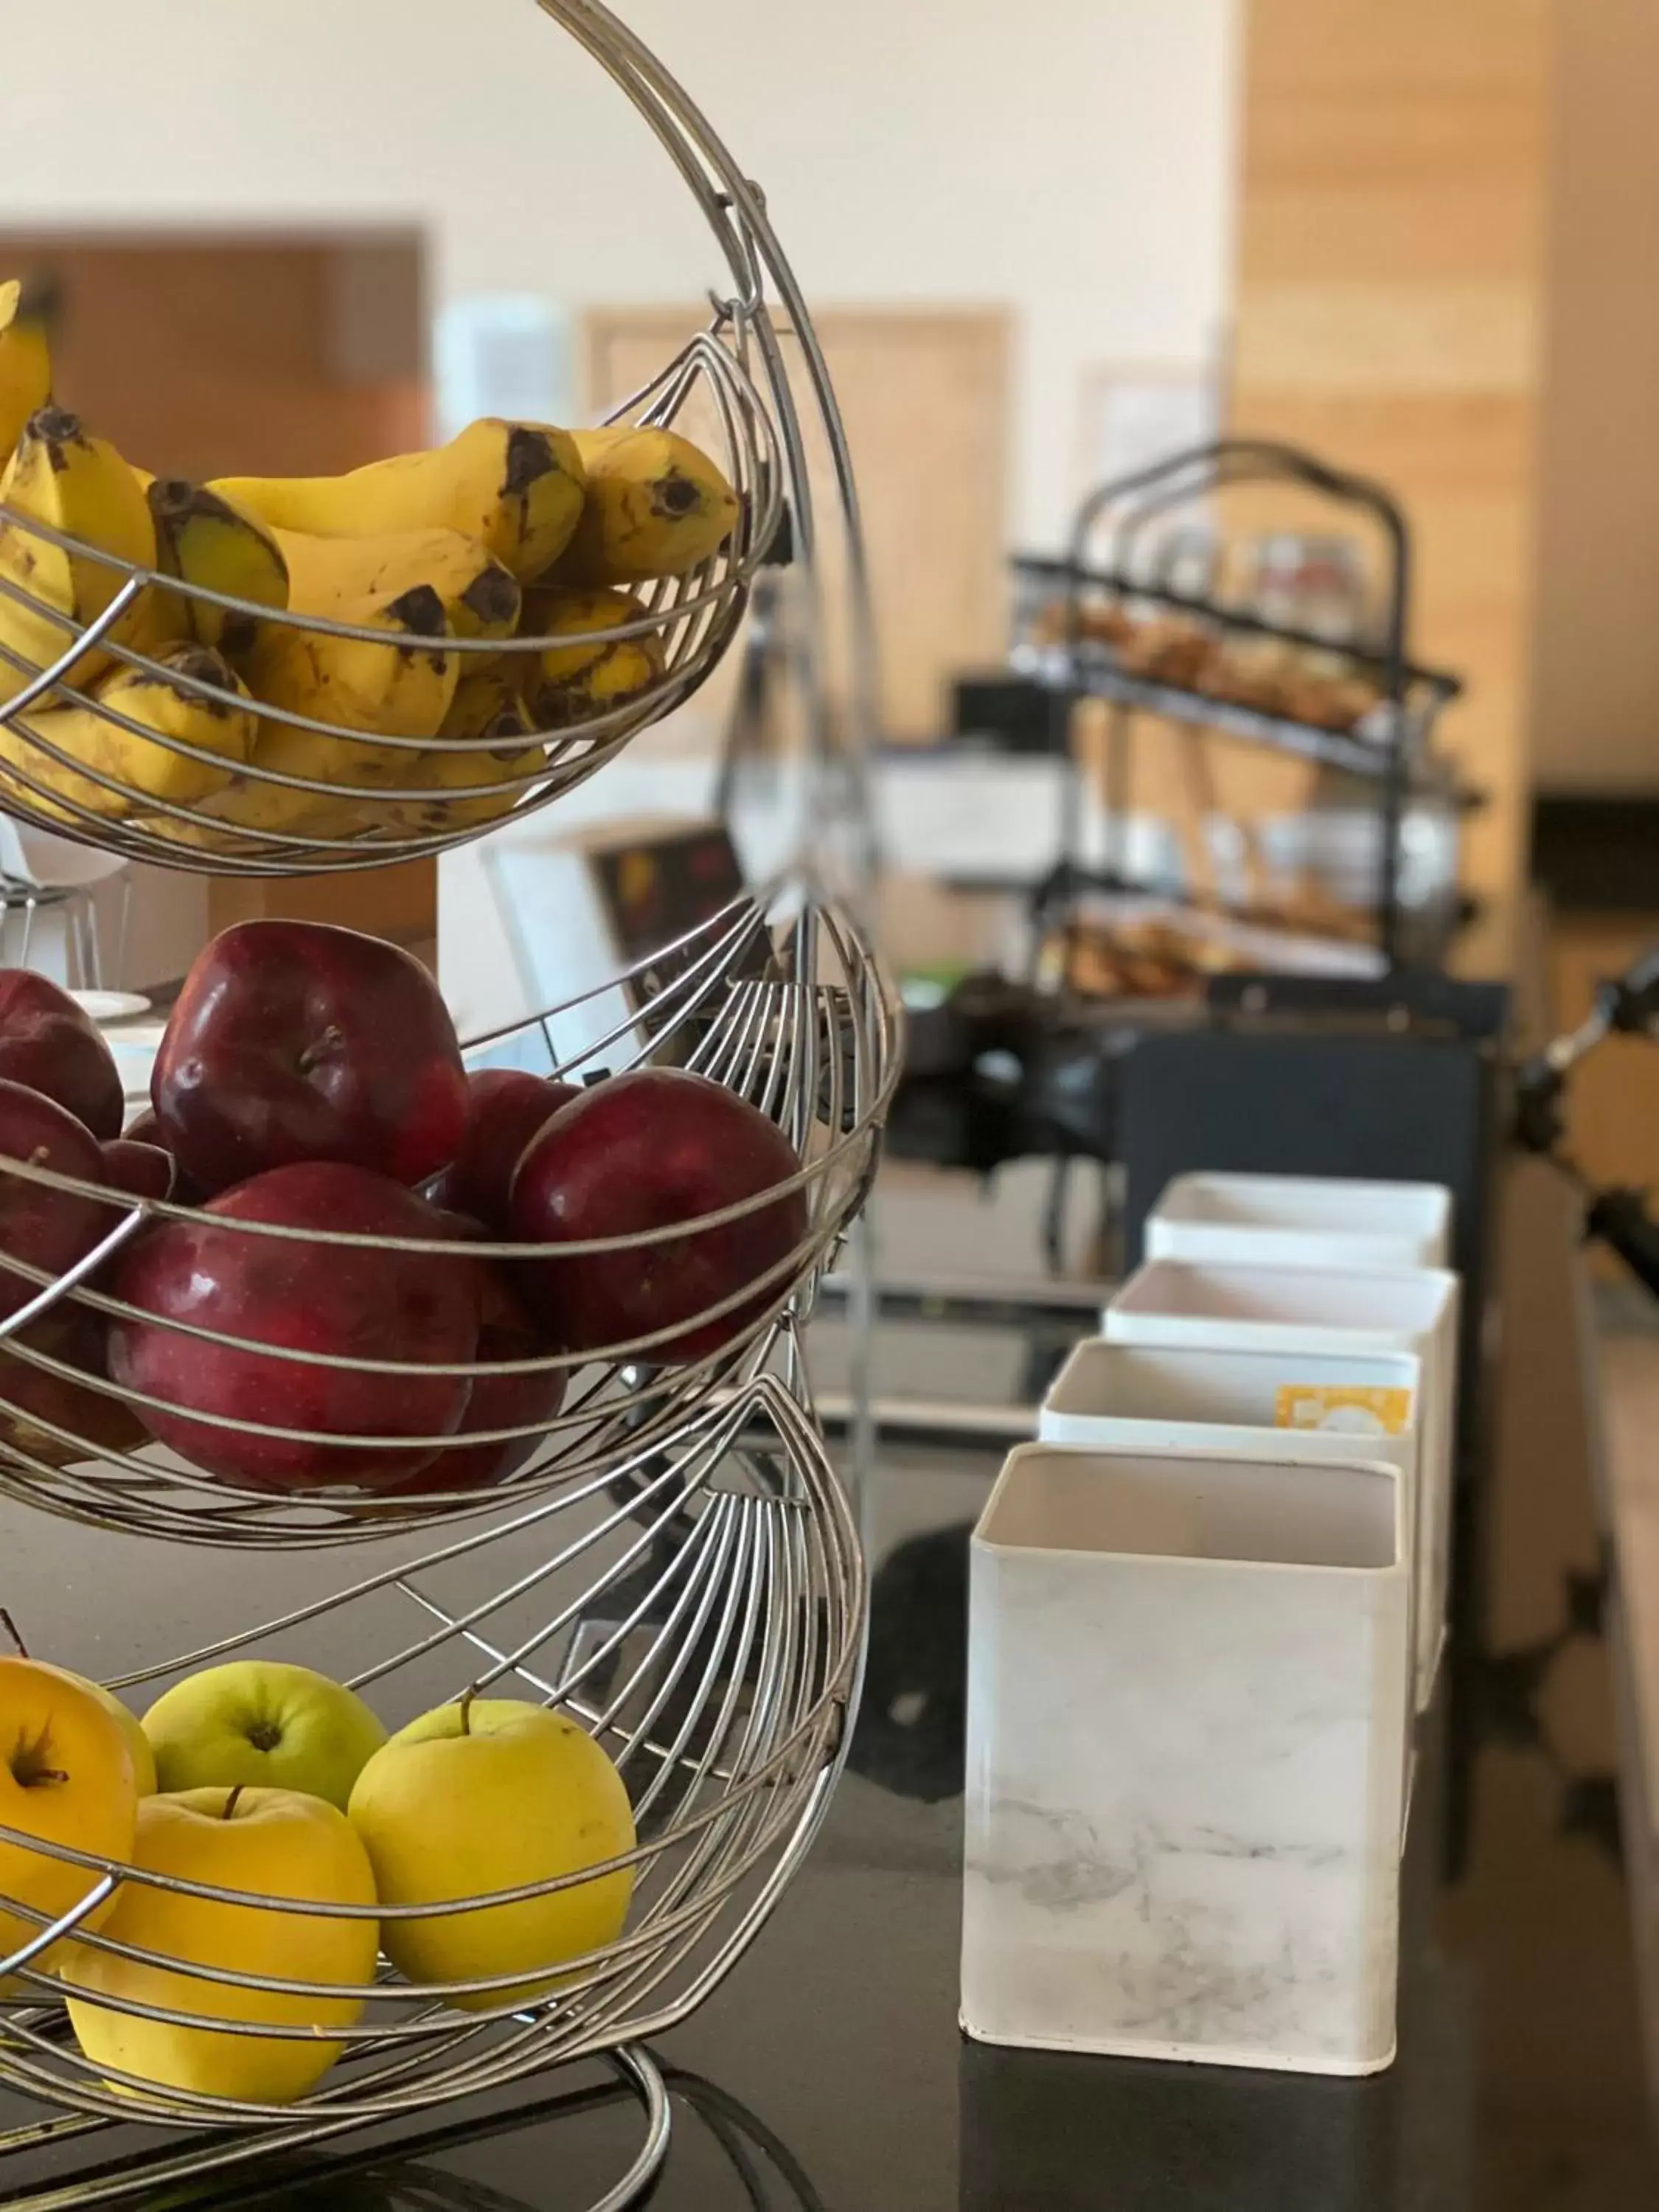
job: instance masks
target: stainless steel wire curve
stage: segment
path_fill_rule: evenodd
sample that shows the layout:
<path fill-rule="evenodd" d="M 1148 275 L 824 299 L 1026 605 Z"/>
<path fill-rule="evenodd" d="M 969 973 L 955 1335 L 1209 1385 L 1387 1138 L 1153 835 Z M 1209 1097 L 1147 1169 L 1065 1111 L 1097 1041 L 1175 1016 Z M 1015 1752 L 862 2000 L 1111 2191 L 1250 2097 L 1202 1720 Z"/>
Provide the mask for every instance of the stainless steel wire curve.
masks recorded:
<path fill-rule="evenodd" d="M 677 82 L 596 0 L 537 0 L 617 83 L 659 140 L 716 237 L 732 278 L 708 328 L 620 413 L 631 421 L 677 422 L 694 399 L 714 418 L 742 507 L 732 538 L 697 573 L 647 593 L 644 613 L 599 635 L 601 641 L 662 641 L 654 683 L 606 712 L 528 738 L 540 760 L 479 784 L 422 782 L 403 773 L 419 741 L 377 738 L 387 766 L 350 787 L 298 773 L 238 769 L 239 787 L 361 812 L 237 820 L 216 802 L 133 788 L 28 726 L 90 645 L 130 669 L 143 663 L 120 630 L 154 574 L 130 569 L 95 621 L 60 620 L 57 659 L 0 659 L 0 803 L 22 818 L 130 855 L 206 872 L 283 874 L 400 860 L 482 834 L 501 813 L 554 799 L 707 679 L 743 619 L 750 580 L 788 507 L 802 605 L 799 675 L 811 783 L 805 857 L 775 883 L 576 1001 L 473 1049 L 571 1076 L 659 1063 L 689 1068 L 744 1097 L 781 1129 L 802 1164 L 795 1176 L 674 1232 L 682 1237 L 781 1205 L 799 1206 L 800 1233 L 763 1274 L 696 1318 L 725 1322 L 699 1358 L 678 1358 L 673 1330 L 586 1352 L 468 1363 L 471 1380 L 563 1372 L 558 1411 L 484 1433 L 535 1449 L 499 1488 L 392 1495 L 358 1486 L 284 1494 L 237 1487 L 143 1437 L 156 1397 L 111 1382 L 85 1342 L 134 1316 L 119 1295 L 121 1247 L 192 1210 L 120 1197 L 20 1161 L 0 1170 L 105 1209 L 105 1232 L 57 1273 L 9 1253 L 0 1275 L 0 1493 L 77 1522 L 206 1547 L 210 1557 L 258 1547 L 292 1599 L 258 1627 L 227 1620 L 116 1686 L 134 1699 L 212 1661 L 252 1654 L 332 1663 L 391 1723 L 492 1683 L 578 1716 L 623 1771 L 634 1808 L 633 1903 L 617 1940 L 562 1965 L 559 1988 L 532 1998 L 502 1977 L 415 1988 L 384 1964 L 338 2038 L 345 2055 L 310 2095 L 290 2106 L 234 2100 L 116 2075 L 86 2061 L 68 2027 L 52 1939 L 146 1962 L 88 1915 L 115 1884 L 212 1889 L 91 1860 L 82 1905 L 51 1928 L 19 1898 L 3 1901 L 34 1935 L 0 1964 L 0 2078 L 58 2114 L 0 2136 L 0 2154 L 142 2122 L 186 2138 L 117 2187 L 71 2185 L 23 2200 L 40 2212 L 128 2195 L 505 2085 L 581 2055 L 612 2053 L 641 2086 L 649 2124 L 641 2165 L 595 2212 L 622 2206 L 662 2157 L 668 2119 L 655 2069 L 630 2046 L 683 2019 L 751 1943 L 819 1827 L 843 1763 L 861 1674 L 866 1589 L 854 1517 L 817 1426 L 800 1342 L 818 1279 L 866 1200 L 900 1061 L 900 1016 L 861 922 L 874 846 L 863 754 L 874 720 L 875 663 L 852 460 L 819 343 L 761 195 Z M 847 553 L 849 669 L 830 681 L 817 569 L 823 532 L 787 345 L 794 347 L 831 463 Z M 227 1968 L 185 1972 L 201 1990 L 179 2011 L 131 1992 L 99 2001 L 144 2020 L 224 2026 L 214 1988 L 305 1996 L 308 1989 Z M 320 1563 L 345 1543 L 371 1547 L 365 1571 L 319 1594 Z M 466 1247 L 504 1267 L 558 1256 L 550 1248 Z M 223 708 L 225 685 L 185 668 L 181 689 Z M 294 712 L 268 718 L 301 735 L 330 726 Z M 320 623 L 308 626 L 372 645 L 381 634 Z M 569 1888 L 574 1875 L 484 1902 Z M 201 761 L 181 739 L 160 744 L 177 762 Z M 75 1859 L 3 1829 L 0 1841 Z M 484 643 L 445 638 L 462 662 Z"/>
<path fill-rule="evenodd" d="M 12 2212 L 76 2212 L 87 2205 L 120 2203 L 139 2197 L 158 2203 L 157 2192 L 181 2188 L 204 2175 L 282 2154 L 320 2148 L 361 2124 L 337 2119 L 316 2124 L 307 2130 L 285 2130 L 277 2142 L 252 2130 L 241 2141 L 146 2159 L 88 2184 L 76 2182 L 33 2189 L 5 2199 Z M 666 2084 L 653 2052 L 625 2045 L 607 2055 L 621 2081 L 637 2096 L 644 2124 L 643 2138 L 627 2169 L 600 2198 L 591 2200 L 585 2212 L 623 2212 L 640 2201 L 665 2161 L 672 2139 L 672 2117 Z M 0 2157 L 62 2143 L 106 2125 L 105 2122 L 78 2117 L 0 2131 Z M 467 2203 L 492 2203 L 493 2199 L 470 2190 Z"/>
<path fill-rule="evenodd" d="M 592 678 L 557 722 L 536 728 L 521 714 L 492 736 L 452 736 L 340 722 L 249 695 L 222 659 L 148 653 L 131 642 L 132 624 L 157 592 L 265 628 L 373 647 L 378 669 L 422 657 L 410 636 L 380 627 L 273 610 L 190 580 L 136 567 L 11 507 L 0 507 L 7 530 L 120 580 L 112 601 L 88 623 L 9 576 L 0 575 L 0 618 L 19 608 L 51 641 L 42 658 L 22 652 L 1 624 L 0 803 L 20 820 L 140 859 L 204 872 L 282 875 L 386 864 L 440 851 L 556 799 L 599 769 L 643 729 L 683 705 L 709 678 L 741 626 L 752 578 L 779 530 L 785 494 L 784 441 L 723 311 L 611 420 L 672 427 L 694 399 L 720 434 L 717 458 L 739 501 L 738 520 L 726 543 L 685 574 L 639 587 L 610 623 L 556 634 L 437 637 L 425 657 L 445 666 L 448 688 L 472 668 L 532 672 L 543 654 L 556 652 L 578 679 L 623 645 L 641 648 L 612 687 Z M 108 673 L 151 677 L 207 716 L 196 739 L 125 711 L 105 689 L 78 690 L 95 646 Z M 332 742 L 336 753 L 329 774 L 278 766 L 270 739 L 298 734 Z M 247 735 L 257 704 L 258 737 L 247 757 L 200 741 L 233 726 Z M 67 734 L 46 708 L 73 704 L 82 720 Z M 121 761 L 109 752 L 121 738 L 130 741 Z"/>
<path fill-rule="evenodd" d="M 24 1161 L 0 1160 L 0 1200 L 34 1192 L 88 1217 L 82 1256 L 55 1275 L 9 1252 L 1 1267 L 0 1494 L 86 1524 L 199 1544 L 287 1548 L 369 1540 L 556 1493 L 578 1498 L 678 1445 L 707 1401 L 779 1366 L 868 1189 L 899 1065 L 899 1010 L 872 947 L 850 920 L 793 872 L 587 994 L 471 1048 L 484 1063 L 504 1054 L 576 1082 L 589 1071 L 675 1066 L 738 1093 L 775 1125 L 800 1164 L 795 1173 L 716 1212 L 632 1237 L 537 1244 L 476 1240 L 460 1247 L 446 1233 L 398 1238 L 237 1222 L 191 1206 L 142 1200 Z M 534 1303 L 532 1270 L 578 1268 L 586 1257 L 660 1266 L 733 1224 L 779 1222 L 763 1257 L 723 1295 L 629 1339 L 572 1350 L 536 1333 L 510 1334 L 454 1362 L 366 1358 L 234 1333 L 198 1303 L 186 1317 L 132 1304 L 122 1249 L 137 1238 L 206 1235 L 226 1260 L 264 1240 L 389 1265 L 419 1253 L 471 1272 L 486 1265 L 526 1314 Z M 393 1412 L 392 1394 L 453 1382 L 425 1427 L 312 1426 L 300 1412 L 232 1413 L 204 1395 L 210 1365 L 249 1360 L 276 1392 L 287 1370 L 386 1380 L 380 1419 Z M 148 1389 L 104 1352 L 131 1340 L 179 1343 L 193 1355 L 175 1385 Z M 279 1446 L 294 1471 L 278 1480 L 248 1471 L 252 1444 Z M 494 1445 L 511 1471 L 481 1472 L 478 1452 Z M 580 1035 L 568 1053 L 559 1041 L 576 1015 Z"/>
<path fill-rule="evenodd" d="M 389 1970 L 353 1996 L 363 2016 L 328 2033 L 348 2054 L 313 2094 L 292 2106 L 262 2104 L 158 2086 L 89 2063 L 64 2033 L 60 1981 L 28 1962 L 29 1943 L 0 1963 L 22 1992 L 0 2007 L 0 2078 L 84 2112 L 199 2130 L 255 2126 L 267 2140 L 403 2114 L 662 2031 L 692 2009 L 749 1944 L 816 1832 L 842 1761 L 863 1644 L 865 1574 L 848 1505 L 791 1376 L 772 1372 L 704 1407 L 683 1444 L 577 1504 L 556 1496 L 412 1558 L 404 1554 L 321 1599 L 309 1595 L 272 1620 L 164 1660 L 116 1686 L 149 1692 L 211 1658 L 314 1655 L 321 1638 L 361 1655 L 350 1680 L 392 1724 L 468 1689 L 508 1691 L 576 1715 L 607 1750 L 629 1785 L 639 1842 L 622 1860 L 542 1883 L 424 1908 L 305 1907 L 97 1861 L 0 1829 L 0 1841 L 88 1868 L 87 1901 L 55 1926 L 88 1954 L 111 1954 L 137 1967 L 162 1961 L 86 1921 L 110 1881 L 321 1918 L 428 1918 L 546 1895 L 629 1866 L 634 1902 L 619 1939 L 564 1963 L 557 1992 L 525 2002 L 523 1979 L 503 1975 L 414 1986 Z M 337 1986 L 167 1961 L 200 1996 L 171 2001 L 102 1990 L 100 2005 L 149 2021 L 296 2040 L 314 2040 L 313 2027 L 227 2023 L 214 1992 L 255 1990 L 296 1998 L 342 1995 Z M 7 1909 L 44 1932 L 46 1917 L 14 1898 Z"/>

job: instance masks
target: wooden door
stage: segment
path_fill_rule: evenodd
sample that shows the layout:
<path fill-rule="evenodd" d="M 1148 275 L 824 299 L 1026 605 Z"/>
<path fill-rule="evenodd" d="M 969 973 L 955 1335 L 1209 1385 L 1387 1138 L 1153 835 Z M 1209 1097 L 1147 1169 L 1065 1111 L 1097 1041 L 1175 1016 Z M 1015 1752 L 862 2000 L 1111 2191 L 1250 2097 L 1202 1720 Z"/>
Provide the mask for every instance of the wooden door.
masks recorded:
<path fill-rule="evenodd" d="M 947 728 L 949 678 L 1001 659 L 1006 635 L 1006 491 L 1008 463 L 1009 317 L 997 310 L 888 311 L 832 308 L 814 317 L 852 447 L 863 512 L 879 646 L 882 737 L 904 743 L 930 742 Z M 586 321 L 586 398 L 592 412 L 605 410 L 647 382 L 708 318 L 695 307 L 596 310 Z M 832 617 L 844 600 L 845 553 L 834 523 L 836 494 L 829 458 L 804 377 L 791 371 L 805 432 L 814 504 L 821 517 L 826 607 Z M 687 433 L 718 445 L 710 422 L 687 418 Z M 799 349 L 786 337 L 786 349 L 799 366 Z"/>

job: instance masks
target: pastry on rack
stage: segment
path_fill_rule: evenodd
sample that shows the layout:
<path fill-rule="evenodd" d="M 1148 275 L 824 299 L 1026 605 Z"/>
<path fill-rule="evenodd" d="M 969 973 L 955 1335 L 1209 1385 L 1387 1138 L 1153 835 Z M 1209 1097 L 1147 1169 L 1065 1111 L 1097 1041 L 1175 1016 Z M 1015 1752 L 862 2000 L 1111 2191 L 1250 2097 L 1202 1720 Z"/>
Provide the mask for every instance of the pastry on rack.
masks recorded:
<path fill-rule="evenodd" d="M 1083 602 L 1073 608 L 1064 598 L 1048 600 L 1037 611 L 1030 625 L 1033 641 L 1043 646 L 1058 646 L 1076 641 L 1115 647 L 1134 629 L 1133 621 L 1117 603 L 1098 600 Z"/>
<path fill-rule="evenodd" d="M 1116 649 L 1119 664 L 1127 673 L 1176 688 L 1191 689 L 1213 649 L 1210 635 L 1199 623 L 1181 615 L 1146 618 L 1135 623 Z"/>

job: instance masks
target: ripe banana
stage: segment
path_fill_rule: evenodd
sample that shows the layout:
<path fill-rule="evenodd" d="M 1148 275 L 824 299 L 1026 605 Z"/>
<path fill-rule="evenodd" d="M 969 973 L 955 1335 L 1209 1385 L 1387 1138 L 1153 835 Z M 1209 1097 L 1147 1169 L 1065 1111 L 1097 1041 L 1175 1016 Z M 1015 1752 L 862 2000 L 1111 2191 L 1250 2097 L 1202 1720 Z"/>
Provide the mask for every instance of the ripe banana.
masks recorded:
<path fill-rule="evenodd" d="M 443 526 L 479 541 L 521 581 L 541 574 L 568 544 L 582 507 L 583 472 L 572 435 L 556 428 L 486 417 L 474 422 L 443 447 L 374 462 L 338 477 L 295 478 L 225 478 L 211 486 L 284 530 L 353 538 Z"/>
<path fill-rule="evenodd" d="M 292 605 L 307 612 L 335 617 L 347 603 L 386 599 L 423 583 L 437 591 L 451 634 L 464 638 L 510 638 L 519 621 L 521 593 L 513 573 L 477 540 L 446 527 L 383 532 L 372 537 L 343 538 L 295 532 L 276 525 L 273 536 L 287 564 Z"/>
<path fill-rule="evenodd" d="M 85 624 L 107 608 L 126 580 L 119 569 L 58 547 L 32 533 L 15 516 L 27 516 L 142 568 L 154 567 L 156 544 L 149 509 L 131 470 L 112 445 L 86 433 L 77 417 L 49 404 L 28 418 L 0 481 L 0 579 L 28 592 L 34 607 L 0 592 L 0 702 L 15 696 L 40 669 L 53 663 L 70 642 L 70 633 L 40 610 L 46 608 Z M 99 647 L 80 655 L 65 680 L 88 682 L 109 658 Z M 141 629 L 145 610 L 142 596 L 121 617 L 112 635 L 124 644 Z"/>
<path fill-rule="evenodd" d="M 261 625 L 245 665 L 250 688 L 266 704 L 326 721 L 340 731 L 429 739 L 438 733 L 453 700 L 459 675 L 459 655 L 441 648 L 447 632 L 442 604 L 434 586 L 422 583 L 386 600 L 345 601 L 329 611 L 331 618 L 389 633 L 404 641 L 383 646 L 272 623 Z M 308 732 L 267 719 L 256 744 L 251 765 L 331 784 L 396 784 L 414 763 L 411 752 L 342 735 Z M 285 829 L 302 823 L 320 795 L 255 781 L 249 784 L 251 827 Z"/>
<path fill-rule="evenodd" d="M 370 815 L 364 801 L 294 791 L 236 775 L 222 792 L 204 801 L 199 811 L 208 819 L 198 823 L 156 817 L 146 825 L 176 845 L 216 853 L 246 853 L 250 837 L 266 832 L 331 838 L 360 835 L 380 814 Z M 272 845 L 266 848 L 266 857 L 278 857 L 287 849 Z"/>
<path fill-rule="evenodd" d="M 279 611 L 289 604 L 289 573 L 283 551 L 271 531 L 254 515 L 217 494 L 184 479 L 145 479 L 145 490 L 156 534 L 158 567 L 165 574 Z M 191 638 L 234 659 L 246 653 L 254 641 L 258 618 L 185 595 L 156 591 L 149 622 L 171 627 L 171 635 Z"/>
<path fill-rule="evenodd" d="M 555 580 L 584 586 L 618 585 L 684 574 L 714 553 L 732 531 L 740 513 L 736 494 L 717 465 L 695 445 L 672 430 L 624 425 L 573 433 L 586 478 L 586 495 L 573 537 L 556 565 Z"/>
<path fill-rule="evenodd" d="M 593 644 L 581 641 L 591 633 L 619 627 L 645 616 L 647 608 L 629 592 L 610 590 L 571 590 L 556 586 L 538 588 L 526 594 L 521 629 L 525 636 L 548 636 L 572 640 L 535 653 L 503 656 L 521 690 L 536 730 L 555 731 L 620 707 L 648 690 L 663 675 L 664 654 L 659 634 L 647 630 L 636 637 Z"/>
<path fill-rule="evenodd" d="M 464 741 L 467 749 L 423 755 L 411 775 L 397 780 L 405 787 L 432 793 L 425 801 L 388 799 L 381 811 L 382 819 L 406 831 L 428 834 L 486 823 L 510 811 L 523 794 L 524 780 L 545 765 L 545 754 L 539 744 L 523 742 L 534 734 L 526 707 L 504 673 L 495 669 L 463 678 L 441 734 L 445 740 Z M 494 782 L 502 787 L 499 793 L 461 799 L 448 794 L 476 791 Z"/>
<path fill-rule="evenodd" d="M 52 374 L 46 328 L 26 299 L 22 285 L 14 279 L 0 285 L 0 465 L 10 457 L 27 419 L 46 404 L 50 395 Z"/>
<path fill-rule="evenodd" d="M 250 755 L 258 723 L 251 699 L 244 708 L 204 697 L 169 675 L 213 685 L 246 700 L 246 690 L 219 653 L 198 645 L 165 648 L 157 672 L 118 665 L 99 679 L 88 702 L 33 711 L 0 730 L 0 755 L 7 788 L 42 812 L 75 825 L 78 816 L 28 790 L 24 779 L 102 818 L 122 818 L 151 799 L 189 805 L 222 789 Z M 124 786 L 112 791 L 52 757 L 44 744 Z M 155 741 L 109 721 L 102 709 L 112 710 L 155 733 Z M 213 757 L 206 760 L 170 749 L 169 738 Z"/>
<path fill-rule="evenodd" d="M 513 674 L 502 660 L 484 670 L 462 675 L 451 707 L 439 733 L 441 739 L 463 741 L 532 736 L 535 726 Z"/>

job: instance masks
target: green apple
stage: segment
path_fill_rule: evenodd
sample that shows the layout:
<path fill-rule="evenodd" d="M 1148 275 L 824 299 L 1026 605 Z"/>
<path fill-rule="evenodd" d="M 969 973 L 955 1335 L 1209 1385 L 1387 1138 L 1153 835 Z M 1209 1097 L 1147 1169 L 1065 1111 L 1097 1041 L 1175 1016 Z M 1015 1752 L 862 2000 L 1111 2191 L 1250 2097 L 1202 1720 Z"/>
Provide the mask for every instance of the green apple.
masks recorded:
<path fill-rule="evenodd" d="M 368 1851 L 381 1906 L 433 1904 L 519 1887 L 599 1865 L 635 1848 L 635 1828 L 626 1786 L 602 1748 L 572 1719 L 542 1707 L 511 1700 L 473 1700 L 470 1697 L 428 1713 L 393 1736 L 366 1765 L 351 1795 L 348 1813 Z M 546 1970 L 615 1941 L 625 1921 L 635 1875 L 630 1865 L 537 1899 L 447 1916 L 384 1919 L 380 1942 L 393 1965 L 412 1983 L 428 1984 L 523 1973 L 520 1985 L 448 1998 L 459 2009 L 479 2012 L 530 2002 L 559 1984 Z"/>
<path fill-rule="evenodd" d="M 155 1755 L 160 1790 L 167 1793 L 236 1785 L 285 1790 L 319 1797 L 343 1812 L 362 1766 L 386 1740 L 386 1730 L 368 1706 L 353 1692 L 311 1668 L 284 1662 L 252 1660 L 227 1663 L 191 1676 L 166 1692 L 143 1716 L 143 1729 Z"/>

